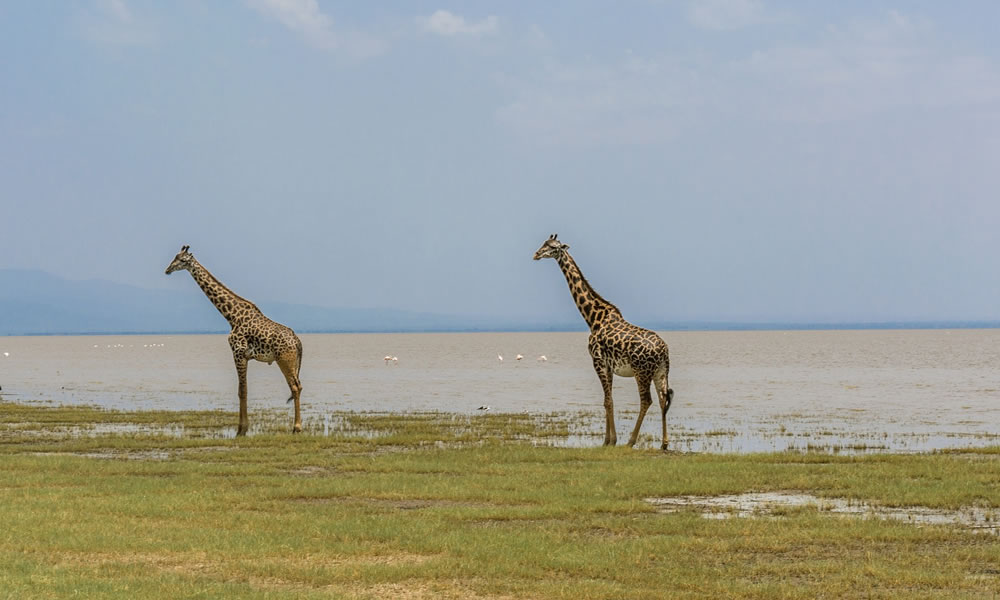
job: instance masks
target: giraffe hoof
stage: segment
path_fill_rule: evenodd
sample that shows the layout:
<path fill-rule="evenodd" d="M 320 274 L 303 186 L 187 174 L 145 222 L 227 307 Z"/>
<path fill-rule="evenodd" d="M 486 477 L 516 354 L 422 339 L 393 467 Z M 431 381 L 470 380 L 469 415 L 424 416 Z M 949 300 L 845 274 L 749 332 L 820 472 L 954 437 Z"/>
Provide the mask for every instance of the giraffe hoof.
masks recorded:
<path fill-rule="evenodd" d="M 247 430 L 243 428 L 239 428 L 236 433 L 236 437 L 242 437 L 246 436 Z"/>
<path fill-rule="evenodd" d="M 664 441 L 661 445 L 661 450 L 664 451 L 668 451 L 668 444 L 665 442 Z"/>
<path fill-rule="evenodd" d="M 293 433 L 301 433 L 302 431 L 302 427 L 300 424 L 296 424 L 293 428 Z"/>

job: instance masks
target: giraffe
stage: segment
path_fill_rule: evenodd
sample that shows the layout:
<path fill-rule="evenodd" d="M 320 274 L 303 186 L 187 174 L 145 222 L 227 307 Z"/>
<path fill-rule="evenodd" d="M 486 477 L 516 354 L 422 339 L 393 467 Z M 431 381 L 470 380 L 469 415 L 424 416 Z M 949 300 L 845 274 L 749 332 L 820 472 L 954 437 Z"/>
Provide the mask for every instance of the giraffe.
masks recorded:
<path fill-rule="evenodd" d="M 269 319 L 251 302 L 237 295 L 221 283 L 204 267 L 199 263 L 189 251 L 189 246 L 184 245 L 164 272 L 168 275 L 178 270 L 187 270 L 209 299 L 230 324 L 232 329 L 228 339 L 232 351 L 238 377 L 240 410 L 237 436 L 245 435 L 249 427 L 247 408 L 247 362 L 252 359 L 270 364 L 276 361 L 292 393 L 287 402 L 294 402 L 295 411 L 293 432 L 297 433 L 302 430 L 300 399 L 302 388 L 299 378 L 302 355 L 302 343 L 291 329 Z"/>
<path fill-rule="evenodd" d="M 654 332 L 638 327 L 626 321 L 617 307 L 600 296 L 587 281 L 568 251 L 569 246 L 557 240 L 557 234 L 552 234 L 534 254 L 534 260 L 554 257 L 564 274 L 577 307 L 590 329 L 588 348 L 604 392 L 604 405 L 606 413 L 606 427 L 604 445 L 615 445 L 617 441 L 613 411 L 612 388 L 613 375 L 635 378 L 639 387 L 640 409 L 628 443 L 631 448 L 636 442 L 641 424 L 652 401 L 649 385 L 654 384 L 658 395 L 662 419 L 662 449 L 666 451 L 668 442 L 666 416 L 673 399 L 673 390 L 668 387 L 669 357 L 667 344 Z"/>

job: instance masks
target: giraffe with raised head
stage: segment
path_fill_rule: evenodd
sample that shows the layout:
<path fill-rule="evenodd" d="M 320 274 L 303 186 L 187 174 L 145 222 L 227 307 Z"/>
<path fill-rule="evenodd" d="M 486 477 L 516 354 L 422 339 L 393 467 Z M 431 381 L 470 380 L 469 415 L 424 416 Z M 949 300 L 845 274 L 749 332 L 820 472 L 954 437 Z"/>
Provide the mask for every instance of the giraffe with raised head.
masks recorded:
<path fill-rule="evenodd" d="M 165 271 L 167 275 L 179 270 L 187 270 L 209 299 L 231 326 L 231 332 L 228 338 L 237 371 L 240 408 L 237 436 L 245 435 L 249 427 L 247 407 L 247 366 L 250 359 L 270 364 L 276 361 L 292 393 L 287 402 L 293 402 L 295 410 L 293 432 L 299 433 L 302 429 L 300 402 L 302 387 L 299 377 L 302 355 L 302 344 L 292 329 L 268 319 L 256 305 L 232 292 L 199 263 L 189 251 L 189 246 L 184 245 Z"/>
<path fill-rule="evenodd" d="M 637 439 L 641 424 L 652 401 L 650 386 L 654 386 L 658 395 L 662 419 L 662 449 L 666 450 L 668 442 L 666 416 L 673 399 L 673 390 L 668 387 L 669 357 L 667 344 L 656 333 L 636 326 L 626 321 L 617 307 L 600 296 L 587 281 L 568 251 L 569 246 L 559 241 L 553 233 L 534 254 L 534 260 L 552 258 L 556 260 L 566 279 L 577 307 L 590 329 L 588 348 L 603 389 L 606 418 L 604 445 L 615 445 L 617 441 L 613 410 L 612 387 L 613 376 L 634 377 L 639 387 L 640 409 L 628 445 L 633 446 Z"/>

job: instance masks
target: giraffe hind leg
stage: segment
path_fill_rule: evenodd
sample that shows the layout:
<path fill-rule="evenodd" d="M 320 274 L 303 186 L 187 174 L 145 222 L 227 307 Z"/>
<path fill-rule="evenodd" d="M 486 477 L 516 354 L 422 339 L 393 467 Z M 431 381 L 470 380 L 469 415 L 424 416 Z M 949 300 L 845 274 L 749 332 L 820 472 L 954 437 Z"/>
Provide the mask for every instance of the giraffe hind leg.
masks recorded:
<path fill-rule="evenodd" d="M 298 355 L 293 352 L 279 357 L 277 361 L 280 369 L 285 378 L 290 390 L 290 397 L 286 403 L 294 401 L 295 412 L 293 432 L 297 433 L 302 431 L 301 411 L 300 402 L 302 387 L 301 383 L 298 377 L 299 367 Z"/>
<path fill-rule="evenodd" d="M 655 386 L 659 400 L 661 410 L 662 430 L 662 439 L 661 450 L 667 450 L 668 446 L 668 438 L 666 422 L 666 415 L 672 403 L 674 393 L 672 389 L 668 387 L 668 378 L 667 371 L 663 370 L 655 376 Z"/>

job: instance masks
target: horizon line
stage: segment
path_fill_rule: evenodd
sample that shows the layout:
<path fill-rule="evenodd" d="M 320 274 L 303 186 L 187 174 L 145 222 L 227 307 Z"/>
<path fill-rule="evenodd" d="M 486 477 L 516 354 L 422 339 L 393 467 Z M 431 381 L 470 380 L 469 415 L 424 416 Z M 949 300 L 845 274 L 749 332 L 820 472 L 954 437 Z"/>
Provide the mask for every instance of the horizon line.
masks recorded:
<path fill-rule="evenodd" d="M 655 323 L 649 328 L 656 331 L 680 332 L 689 331 L 811 331 L 978 329 L 1000 329 L 1000 320 L 928 320 L 815 322 L 807 321 L 770 321 L 766 322 L 744 321 L 692 321 Z M 386 328 L 302 328 L 295 331 L 304 334 L 370 334 L 437 333 L 541 333 L 586 332 L 586 327 L 560 324 L 552 327 L 476 327 Z M 130 335 L 214 335 L 230 333 L 225 329 L 205 329 L 176 331 L 154 330 L 120 331 L 112 330 L 43 332 L 1 333 L 0 337 L 73 336 Z"/>

